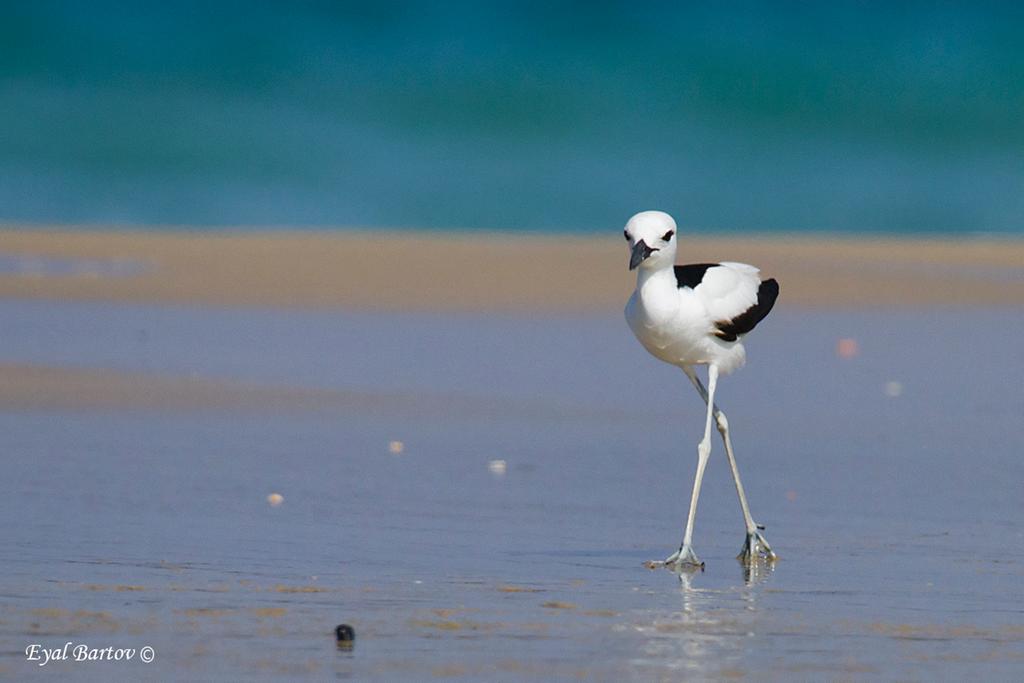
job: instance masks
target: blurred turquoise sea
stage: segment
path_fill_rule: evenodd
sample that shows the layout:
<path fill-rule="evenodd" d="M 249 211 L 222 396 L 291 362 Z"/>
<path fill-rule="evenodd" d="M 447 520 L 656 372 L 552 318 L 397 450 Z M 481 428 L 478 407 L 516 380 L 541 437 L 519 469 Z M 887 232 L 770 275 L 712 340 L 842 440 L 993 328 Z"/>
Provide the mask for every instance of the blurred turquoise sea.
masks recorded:
<path fill-rule="evenodd" d="M 393 227 L 587 232 L 614 229 L 639 208 L 667 209 L 694 229 L 708 231 L 828 231 L 1024 235 L 1024 3 L 849 3 L 461 3 L 33 2 L 0 6 L 0 221 L 206 226 Z"/>

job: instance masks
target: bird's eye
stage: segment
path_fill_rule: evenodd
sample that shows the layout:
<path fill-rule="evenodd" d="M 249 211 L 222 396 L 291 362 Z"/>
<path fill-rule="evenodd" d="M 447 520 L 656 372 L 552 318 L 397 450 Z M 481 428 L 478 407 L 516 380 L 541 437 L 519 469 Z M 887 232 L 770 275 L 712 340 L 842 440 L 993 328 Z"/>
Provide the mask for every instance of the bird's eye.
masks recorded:
<path fill-rule="evenodd" d="M 662 241 L 667 242 L 673 237 L 674 233 L 674 231 L 667 231 L 661 238 Z"/>
<path fill-rule="evenodd" d="M 628 231 L 624 231 L 624 236 L 627 241 L 631 238 L 630 237 Z"/>

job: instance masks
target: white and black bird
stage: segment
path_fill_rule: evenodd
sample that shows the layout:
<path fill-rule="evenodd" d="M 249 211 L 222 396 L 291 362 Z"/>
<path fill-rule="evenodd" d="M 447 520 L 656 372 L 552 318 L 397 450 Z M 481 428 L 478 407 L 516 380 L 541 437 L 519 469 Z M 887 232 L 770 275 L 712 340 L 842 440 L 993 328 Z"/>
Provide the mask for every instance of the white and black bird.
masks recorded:
<path fill-rule="evenodd" d="M 692 548 L 692 534 L 703 475 L 711 449 L 710 433 L 713 419 L 722 437 L 739 498 L 746 528 L 746 539 L 739 557 L 746 565 L 757 559 L 774 560 L 775 555 L 750 513 L 731 443 L 727 418 L 714 402 L 718 378 L 742 366 L 746 360 L 742 340 L 771 310 L 780 291 L 775 279 L 761 280 L 758 269 L 750 265 L 732 262 L 675 265 L 677 246 L 676 224 L 672 217 L 660 211 L 645 211 L 635 215 L 626 224 L 624 233 L 631 251 L 629 269 L 637 271 L 637 285 L 625 309 L 627 322 L 640 343 L 656 358 L 682 369 L 708 407 L 703 438 L 699 443 L 697 468 L 684 536 L 680 548 L 664 561 L 649 564 L 673 566 L 703 566 Z M 705 364 L 708 369 L 707 389 L 700 380 L 694 368 Z"/>

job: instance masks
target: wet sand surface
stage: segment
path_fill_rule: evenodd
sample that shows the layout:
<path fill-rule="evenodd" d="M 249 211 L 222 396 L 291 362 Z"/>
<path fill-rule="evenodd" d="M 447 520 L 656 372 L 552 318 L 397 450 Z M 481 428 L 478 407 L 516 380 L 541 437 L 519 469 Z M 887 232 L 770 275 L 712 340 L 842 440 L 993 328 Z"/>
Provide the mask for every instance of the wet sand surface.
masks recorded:
<path fill-rule="evenodd" d="M 288 678 L 375 680 L 795 680 L 1015 680 L 1024 672 L 1024 534 L 1022 530 L 1024 317 L 1017 308 L 825 311 L 779 309 L 748 339 L 749 366 L 719 384 L 751 506 L 781 560 L 747 573 L 734 558 L 743 538 L 740 513 L 720 443 L 715 442 L 697 520 L 694 546 L 708 567 L 692 576 L 643 568 L 679 545 L 704 412 L 682 375 L 644 355 L 616 312 L 563 317 L 508 314 L 366 313 L 3 300 L 0 304 L 0 420 L 4 461 L 0 506 L 0 677 L 22 680 L 44 678 L 222 680 Z M 154 647 L 154 662 L 27 662 L 26 646 L 62 647 L 68 641 L 93 647 Z M 332 629 L 343 621 L 357 629 L 354 650 L 336 649 Z M 854 357 L 837 356 L 839 338 L 857 340 Z"/>

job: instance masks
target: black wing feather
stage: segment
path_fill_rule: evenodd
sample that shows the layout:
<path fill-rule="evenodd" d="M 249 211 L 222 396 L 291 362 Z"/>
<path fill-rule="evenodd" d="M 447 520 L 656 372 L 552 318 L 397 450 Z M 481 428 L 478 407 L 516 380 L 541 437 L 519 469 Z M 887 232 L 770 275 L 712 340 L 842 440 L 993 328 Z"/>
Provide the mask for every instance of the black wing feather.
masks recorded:
<path fill-rule="evenodd" d="M 736 341 L 739 335 L 746 334 L 755 328 L 758 323 L 768 315 L 774 305 L 779 293 L 779 285 L 775 279 L 769 279 L 761 282 L 758 291 L 758 298 L 756 303 L 745 311 L 731 320 L 716 322 L 716 328 L 715 335 L 726 341 Z"/>
<path fill-rule="evenodd" d="M 680 265 L 674 266 L 674 270 L 678 288 L 688 287 L 693 288 L 700 284 L 706 271 L 711 268 L 721 265 L 716 263 L 700 263 L 698 264 Z"/>

